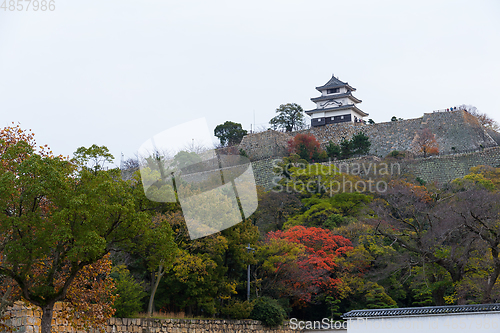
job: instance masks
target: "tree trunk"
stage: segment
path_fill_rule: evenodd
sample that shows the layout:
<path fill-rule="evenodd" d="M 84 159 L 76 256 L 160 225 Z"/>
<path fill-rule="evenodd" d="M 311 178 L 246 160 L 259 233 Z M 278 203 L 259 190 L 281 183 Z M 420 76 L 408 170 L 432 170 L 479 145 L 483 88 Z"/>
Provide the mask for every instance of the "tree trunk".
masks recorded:
<path fill-rule="evenodd" d="M 493 258 L 494 266 L 493 272 L 489 275 L 484 293 L 482 299 L 482 303 L 484 304 L 488 304 L 493 302 L 493 300 L 491 296 L 493 288 L 495 285 L 500 275 L 500 260 L 499 258 L 500 254 L 498 250 L 498 244 L 494 244 L 496 245 L 494 246 L 489 247 L 491 248 Z"/>
<path fill-rule="evenodd" d="M 41 333 L 51 333 L 51 326 L 52 322 L 53 312 L 54 303 L 52 302 L 42 307 L 41 329 Z"/>
<path fill-rule="evenodd" d="M 9 297 L 11 293 L 13 288 L 12 285 L 9 285 L 2 298 L 0 302 L 0 316 L 2 316 L 5 311 L 6 311 L 7 307 L 11 305 L 11 302 L 9 301 Z"/>
<path fill-rule="evenodd" d="M 156 277 L 155 282 L 152 288 L 150 297 L 148 305 L 148 316 L 150 316 L 151 318 L 154 308 L 154 300 L 155 294 L 157 290 L 161 277 L 163 276 L 165 272 L 162 265 L 160 265 L 158 269 L 158 272 Z"/>

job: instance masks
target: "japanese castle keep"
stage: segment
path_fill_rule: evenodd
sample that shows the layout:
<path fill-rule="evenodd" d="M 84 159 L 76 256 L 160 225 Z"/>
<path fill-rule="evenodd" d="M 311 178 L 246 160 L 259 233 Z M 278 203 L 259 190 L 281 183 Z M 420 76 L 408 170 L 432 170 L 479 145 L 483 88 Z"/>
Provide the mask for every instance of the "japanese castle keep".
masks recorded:
<path fill-rule="evenodd" d="M 369 116 L 368 114 L 359 109 L 356 105 L 362 101 L 353 96 L 352 92 L 357 90 L 352 87 L 346 82 L 341 81 L 333 75 L 331 78 L 325 85 L 316 88 L 321 94 L 321 96 L 312 98 L 310 100 L 316 103 L 316 109 L 305 111 L 311 118 L 311 126 L 315 127 L 333 123 L 341 123 L 345 122 L 358 123 L 364 123 L 363 117 Z"/>

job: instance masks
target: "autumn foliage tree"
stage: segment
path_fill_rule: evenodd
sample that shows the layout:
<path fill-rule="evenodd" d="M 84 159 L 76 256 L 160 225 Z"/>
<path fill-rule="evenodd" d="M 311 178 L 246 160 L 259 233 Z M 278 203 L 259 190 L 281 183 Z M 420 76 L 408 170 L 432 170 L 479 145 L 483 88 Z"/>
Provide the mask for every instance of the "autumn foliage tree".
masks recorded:
<path fill-rule="evenodd" d="M 471 115 L 475 116 L 481 125 L 487 128 L 491 129 L 495 131 L 500 131 L 500 125 L 498 121 L 497 121 L 487 114 L 479 111 L 475 106 L 462 104 L 464 105 L 459 105 L 459 108 L 465 110 L 471 114 Z"/>
<path fill-rule="evenodd" d="M 100 168 L 84 168 L 78 169 L 76 164 L 60 157 L 55 157 L 48 153 L 40 153 L 33 149 L 32 144 L 24 138 L 20 129 L 15 134 L 11 128 L 8 132 L 20 139 L 10 141 L 3 139 L 0 143 L 0 251 L 1 255 L 0 274 L 13 280 L 19 288 L 23 299 L 42 308 L 41 333 L 50 333 L 54 303 L 68 298 L 75 283 L 82 277 L 85 288 L 99 275 L 86 270 L 93 264 L 103 259 L 111 249 L 121 246 L 125 246 L 134 235 L 142 233 L 152 221 L 146 213 L 137 212 L 134 199 L 129 184 L 121 180 L 119 170 L 104 171 Z M 86 165 L 86 159 L 95 156 L 80 149 L 80 165 Z M 105 271 L 99 279 L 106 277 Z M 85 298 L 91 294 L 77 296 Z"/>
<path fill-rule="evenodd" d="M 114 294 L 115 286 L 113 279 L 109 277 L 111 272 L 112 264 L 109 254 L 92 264 L 86 266 L 79 272 L 70 286 L 64 300 L 66 305 L 62 312 L 76 330 L 84 330 L 100 328 L 104 330 L 107 324 L 108 319 L 114 314 L 115 310 L 112 306 L 116 298 Z M 61 284 L 65 281 L 61 279 L 57 282 Z"/>
<path fill-rule="evenodd" d="M 326 155 L 326 153 L 322 154 L 320 144 L 315 137 L 311 134 L 300 133 L 293 138 L 288 141 L 288 147 L 289 153 L 293 153 L 299 155 L 303 160 L 310 161 L 315 160 L 326 157 L 321 155 Z"/>
<path fill-rule="evenodd" d="M 343 268 L 339 263 L 339 258 L 345 256 L 347 252 L 353 249 L 351 242 L 346 238 L 336 235 L 330 230 L 320 228 L 299 226 L 296 226 L 285 231 L 270 232 L 267 236 L 269 240 L 282 239 L 288 242 L 300 245 L 304 247 L 304 256 L 299 257 L 296 262 L 297 266 L 293 273 L 279 281 L 285 288 L 289 295 L 293 295 L 295 303 L 304 305 L 312 301 L 321 292 L 341 297 L 345 295 L 345 290 L 346 286 L 340 276 Z M 279 262 L 275 263 L 275 270 L 279 270 L 282 263 Z"/>
<path fill-rule="evenodd" d="M 378 216 L 371 221 L 376 227 L 379 234 L 383 235 L 399 248 L 401 259 L 406 261 L 409 272 L 414 276 L 413 283 L 419 295 L 428 294 L 427 304 L 442 305 L 453 303 L 464 304 L 469 301 L 487 303 L 500 301 L 500 289 L 497 282 L 500 276 L 500 237 L 499 233 L 500 195 L 494 182 L 484 176 L 497 174 L 493 169 L 483 174 L 472 174 L 456 181 L 437 194 L 431 194 L 426 188 L 401 181 L 390 182 L 389 190 L 381 195 L 372 205 Z"/>
<path fill-rule="evenodd" d="M 439 154 L 439 147 L 434 135 L 429 128 L 424 128 L 418 132 L 417 137 L 415 141 L 416 148 L 418 152 L 422 153 L 425 158 L 429 156 Z"/>

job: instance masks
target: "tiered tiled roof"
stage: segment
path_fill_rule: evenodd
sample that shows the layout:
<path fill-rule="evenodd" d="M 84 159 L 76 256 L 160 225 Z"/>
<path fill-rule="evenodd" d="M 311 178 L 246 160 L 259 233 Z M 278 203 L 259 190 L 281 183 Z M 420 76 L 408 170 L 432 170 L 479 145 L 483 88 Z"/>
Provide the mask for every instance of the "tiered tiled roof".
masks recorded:
<path fill-rule="evenodd" d="M 342 87 L 346 87 L 350 90 L 353 91 L 357 90 L 356 89 L 352 87 L 346 82 L 344 82 L 340 80 L 333 75 L 332 76 L 332 77 L 325 85 L 318 87 L 315 88 L 319 91 L 321 91 L 327 89 Z"/>
<path fill-rule="evenodd" d="M 353 310 L 343 315 L 343 318 L 357 318 L 361 317 L 365 318 L 372 317 L 385 317 L 406 316 L 437 315 L 442 314 L 465 313 L 490 312 L 500 312 L 500 303 L 495 304 L 467 305 L 444 306 L 426 307 L 404 308 L 372 309 L 374 310 Z"/>

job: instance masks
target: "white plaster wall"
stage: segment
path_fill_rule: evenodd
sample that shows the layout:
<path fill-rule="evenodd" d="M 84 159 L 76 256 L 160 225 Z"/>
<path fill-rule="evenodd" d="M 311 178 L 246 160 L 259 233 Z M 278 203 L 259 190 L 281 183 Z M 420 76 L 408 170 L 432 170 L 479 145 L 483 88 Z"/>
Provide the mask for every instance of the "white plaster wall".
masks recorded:
<path fill-rule="evenodd" d="M 349 110 L 343 109 L 345 110 L 333 111 L 325 112 L 325 116 L 327 117 L 331 117 L 344 115 L 351 114 L 351 110 Z"/>
<path fill-rule="evenodd" d="M 347 333 L 438 333 L 473 333 L 477 332 L 486 333 L 500 332 L 500 313 L 491 312 L 489 313 L 466 314 L 431 315 L 427 316 L 396 317 L 376 318 L 360 318 L 349 321 L 348 329 Z"/>
<path fill-rule="evenodd" d="M 337 111 L 317 112 L 310 116 L 314 119 L 316 118 L 331 117 L 350 114 L 353 121 L 355 115 L 358 119 L 365 119 L 361 115 L 354 111 L 350 109 L 344 109 L 342 110 Z"/>

